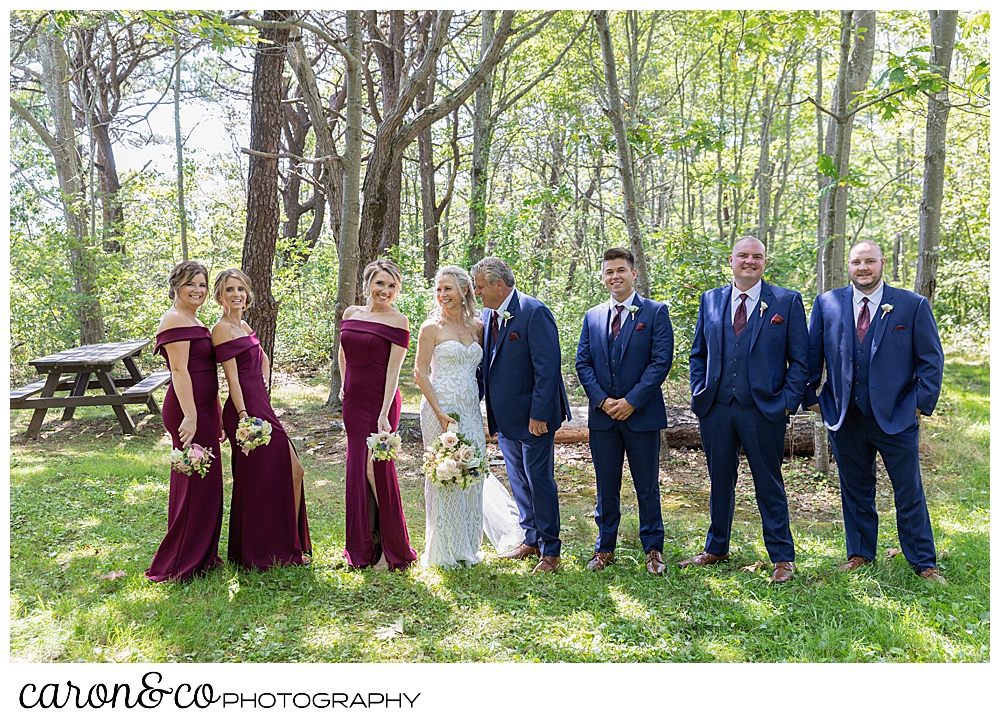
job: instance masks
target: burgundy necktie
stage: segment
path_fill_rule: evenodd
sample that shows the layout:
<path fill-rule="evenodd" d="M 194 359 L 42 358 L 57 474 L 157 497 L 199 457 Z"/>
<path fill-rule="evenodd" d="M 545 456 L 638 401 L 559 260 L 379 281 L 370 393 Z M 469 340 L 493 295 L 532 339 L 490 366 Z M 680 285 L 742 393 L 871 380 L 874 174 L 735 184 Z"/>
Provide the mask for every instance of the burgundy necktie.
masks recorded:
<path fill-rule="evenodd" d="M 493 343 L 493 348 L 496 348 L 499 332 L 499 328 L 497 318 L 497 312 L 495 311 L 491 316 L 491 331 Z"/>
<path fill-rule="evenodd" d="M 745 303 L 748 296 L 746 293 L 740 293 L 740 303 L 736 310 L 733 321 L 733 325 L 734 331 L 737 337 L 741 334 L 745 327 L 747 322 L 747 312 Z"/>
<path fill-rule="evenodd" d="M 620 331 L 621 323 L 621 313 L 625 306 L 618 304 L 615 309 L 611 324 L 611 329 L 612 339 L 615 340 Z"/>
<path fill-rule="evenodd" d="M 869 301 L 868 297 L 863 297 L 862 302 L 862 308 L 858 318 L 856 330 L 857 334 L 858 342 L 862 343 L 866 335 L 866 333 L 870 325 L 870 316 L 868 306 Z"/>

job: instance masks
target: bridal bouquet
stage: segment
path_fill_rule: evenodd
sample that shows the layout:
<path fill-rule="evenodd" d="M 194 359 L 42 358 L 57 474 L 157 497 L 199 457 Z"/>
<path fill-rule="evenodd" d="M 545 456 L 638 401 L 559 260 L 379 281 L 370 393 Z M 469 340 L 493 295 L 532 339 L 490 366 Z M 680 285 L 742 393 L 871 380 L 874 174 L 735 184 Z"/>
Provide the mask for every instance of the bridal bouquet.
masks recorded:
<path fill-rule="evenodd" d="M 401 438 L 397 433 L 385 432 L 374 432 L 367 439 L 367 447 L 373 451 L 373 459 L 379 461 L 394 460 L 401 445 Z"/>
<path fill-rule="evenodd" d="M 258 417 L 247 417 L 239 421 L 234 438 L 246 456 L 249 452 L 259 446 L 266 445 L 271 441 L 271 436 L 272 427 L 271 423 Z"/>
<path fill-rule="evenodd" d="M 450 485 L 458 485 L 463 489 L 482 479 L 488 468 L 488 462 L 473 443 L 463 434 L 452 431 L 448 430 L 441 434 L 425 451 L 423 470 L 435 486 L 442 487 Z"/>
<path fill-rule="evenodd" d="M 214 455 L 211 448 L 204 448 L 198 444 L 194 443 L 183 449 L 172 449 L 170 456 L 170 463 L 172 469 L 189 476 L 197 472 L 203 479 L 209 471 Z"/>

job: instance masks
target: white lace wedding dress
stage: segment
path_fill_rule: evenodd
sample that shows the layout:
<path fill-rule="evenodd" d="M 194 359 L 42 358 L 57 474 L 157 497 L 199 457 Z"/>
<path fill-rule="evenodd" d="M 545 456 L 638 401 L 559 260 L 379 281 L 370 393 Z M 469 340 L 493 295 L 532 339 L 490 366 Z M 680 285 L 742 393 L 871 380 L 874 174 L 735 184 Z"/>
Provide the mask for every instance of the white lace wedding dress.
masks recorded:
<path fill-rule="evenodd" d="M 480 549 L 484 530 L 499 553 L 514 548 L 523 540 L 523 531 L 519 525 L 517 508 L 508 491 L 494 475 L 488 474 L 485 480 L 462 489 L 456 485 L 436 487 L 429 479 L 425 480 L 426 531 L 424 552 L 420 559 L 421 566 L 455 567 L 474 564 L 482 560 Z M 476 372 L 483 353 L 481 346 L 475 342 L 467 347 L 457 340 L 448 340 L 436 345 L 431 362 L 431 382 L 441 408 L 447 413 L 458 415 L 459 430 L 485 454 L 485 434 L 479 402 Z M 443 431 L 437 418 L 424 398 L 419 409 L 424 447 L 429 446 Z"/>

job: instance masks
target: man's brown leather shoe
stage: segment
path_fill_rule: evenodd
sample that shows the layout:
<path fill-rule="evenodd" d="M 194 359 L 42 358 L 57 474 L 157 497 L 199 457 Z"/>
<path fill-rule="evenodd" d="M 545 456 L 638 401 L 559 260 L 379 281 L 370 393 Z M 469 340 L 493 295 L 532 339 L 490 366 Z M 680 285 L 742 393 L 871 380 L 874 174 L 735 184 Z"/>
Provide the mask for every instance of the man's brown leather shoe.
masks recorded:
<path fill-rule="evenodd" d="M 646 568 L 649 573 L 656 575 L 661 575 L 665 572 L 666 566 L 661 553 L 656 550 L 651 550 L 647 553 L 646 560 Z"/>
<path fill-rule="evenodd" d="M 930 582 L 941 585 L 948 585 L 947 581 L 936 567 L 930 567 L 919 573 L 920 577 Z"/>
<path fill-rule="evenodd" d="M 849 572 L 868 564 L 872 561 L 862 556 L 850 556 L 847 562 L 838 566 L 838 572 Z"/>
<path fill-rule="evenodd" d="M 615 553 L 613 552 L 604 552 L 596 551 L 586 565 L 586 570 L 597 571 L 605 569 L 614 559 Z"/>
<path fill-rule="evenodd" d="M 547 572 L 555 572 L 560 566 L 560 558 L 553 556 L 541 556 L 541 559 L 532 571 L 532 573 Z"/>
<path fill-rule="evenodd" d="M 677 563 L 679 567 L 683 568 L 690 565 L 703 566 L 720 563 L 729 559 L 730 555 L 729 553 L 722 556 L 717 556 L 703 550 L 693 557 Z"/>
<path fill-rule="evenodd" d="M 518 560 L 536 556 L 540 554 L 539 548 L 529 546 L 523 543 L 521 543 L 518 548 L 498 555 L 498 558 L 503 559 L 511 559 Z"/>
<path fill-rule="evenodd" d="M 770 581 L 773 583 L 785 583 L 789 581 L 793 578 L 795 569 L 793 562 L 786 561 L 784 562 L 778 562 L 774 563 L 774 569 Z"/>

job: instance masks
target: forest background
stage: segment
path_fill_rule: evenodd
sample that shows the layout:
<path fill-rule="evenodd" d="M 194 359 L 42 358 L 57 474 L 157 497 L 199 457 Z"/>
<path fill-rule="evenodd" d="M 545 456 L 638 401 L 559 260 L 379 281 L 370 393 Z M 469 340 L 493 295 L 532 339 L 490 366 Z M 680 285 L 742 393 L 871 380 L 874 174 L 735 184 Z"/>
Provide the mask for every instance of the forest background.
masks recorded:
<path fill-rule="evenodd" d="M 166 305 L 165 281 L 172 265 L 189 256 L 215 270 L 240 265 L 251 273 L 262 299 L 250 319 L 281 370 L 315 376 L 328 370 L 342 308 L 357 299 L 356 271 L 377 255 L 392 256 L 406 273 L 400 306 L 416 329 L 432 303 L 430 278 L 439 264 L 469 265 L 487 253 L 507 259 L 521 288 L 550 305 L 561 330 L 564 371 L 572 379 L 577 331 L 584 311 L 606 295 L 598 277 L 602 249 L 619 244 L 640 252 L 640 289 L 670 305 L 679 360 L 689 346 L 701 292 L 728 281 L 728 249 L 745 233 L 768 244 L 768 281 L 801 291 L 808 307 L 818 291 L 844 284 L 843 248 L 859 237 L 877 240 L 887 255 L 886 281 L 928 295 L 949 349 L 984 351 L 989 338 L 989 14 L 972 12 L 928 12 L 690 11 L 615 12 L 412 12 L 268 11 L 263 15 L 166 12 L 16 12 L 11 15 L 10 373 L 16 383 L 30 375 L 27 360 L 84 342 L 149 337 Z M 199 104 L 230 132 L 228 148 L 183 148 L 191 128 L 154 129 L 147 120 L 157 104 Z M 183 175 L 145 166 L 117 173 L 115 153 L 175 148 Z M 933 52 L 932 25 L 939 45 L 946 32 L 947 68 Z M 686 364 L 679 363 L 670 377 L 683 382 Z M 201 314 L 211 324 L 216 310 L 208 303 Z"/>

